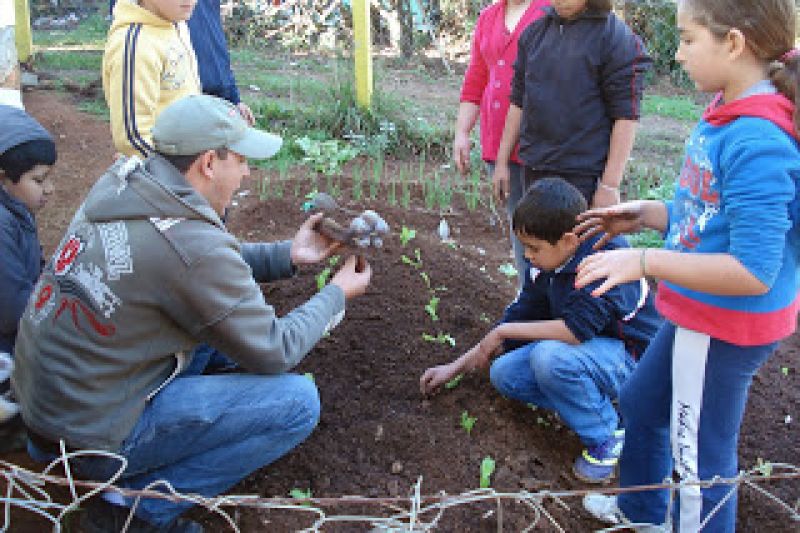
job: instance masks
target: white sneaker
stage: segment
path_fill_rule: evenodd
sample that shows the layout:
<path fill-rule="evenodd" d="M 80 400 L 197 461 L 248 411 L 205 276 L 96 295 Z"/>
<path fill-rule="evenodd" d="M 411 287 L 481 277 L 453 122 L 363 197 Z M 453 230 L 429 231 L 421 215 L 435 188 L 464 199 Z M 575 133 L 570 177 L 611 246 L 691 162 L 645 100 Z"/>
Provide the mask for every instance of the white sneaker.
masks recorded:
<path fill-rule="evenodd" d="M 19 412 L 19 408 L 18 404 L 9 400 L 4 396 L 0 395 L 0 424 L 6 423 L 16 416 Z"/>
<path fill-rule="evenodd" d="M 642 533 L 669 533 L 669 527 L 664 525 L 642 524 L 635 524 L 628 520 L 619 508 L 617 504 L 617 497 L 596 493 L 590 493 L 584 496 L 583 501 L 584 509 L 596 519 L 610 525 L 630 524 L 635 531 Z"/>

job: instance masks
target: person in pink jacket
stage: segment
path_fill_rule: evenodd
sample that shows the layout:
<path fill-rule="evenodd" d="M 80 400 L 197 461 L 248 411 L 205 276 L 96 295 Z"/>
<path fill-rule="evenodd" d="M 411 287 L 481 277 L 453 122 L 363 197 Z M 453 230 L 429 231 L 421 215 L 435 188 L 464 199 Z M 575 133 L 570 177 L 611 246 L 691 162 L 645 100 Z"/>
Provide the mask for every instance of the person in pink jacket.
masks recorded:
<path fill-rule="evenodd" d="M 474 31 L 470 63 L 463 80 L 453 148 L 453 155 L 457 169 L 464 176 L 470 171 L 471 131 L 480 117 L 480 138 L 482 158 L 487 164 L 491 175 L 502 135 L 508 107 L 519 36 L 529 24 L 543 15 L 543 10 L 550 2 L 546 0 L 501 0 L 485 8 L 480 14 Z M 525 189 L 524 176 L 515 148 L 510 165 L 510 191 L 506 205 L 509 218 Z M 511 232 L 511 239 L 521 286 L 526 262 L 523 255 L 523 247 Z"/>

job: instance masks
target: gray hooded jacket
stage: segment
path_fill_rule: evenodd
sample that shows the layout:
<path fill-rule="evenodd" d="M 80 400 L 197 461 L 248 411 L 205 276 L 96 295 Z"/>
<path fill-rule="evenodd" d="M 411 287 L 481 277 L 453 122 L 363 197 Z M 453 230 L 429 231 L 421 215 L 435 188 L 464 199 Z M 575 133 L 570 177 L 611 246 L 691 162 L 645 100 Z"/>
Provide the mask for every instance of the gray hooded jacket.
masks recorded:
<path fill-rule="evenodd" d="M 16 350 L 16 366 L 12 381 L 26 424 L 36 433 L 56 441 L 63 438 L 70 447 L 116 450 L 133 428 L 148 400 L 187 365 L 185 354 L 202 341 L 229 355 L 249 372 L 267 374 L 284 372 L 294 367 L 329 329 L 343 318 L 345 299 L 341 289 L 330 284 L 302 305 L 280 319 L 265 301 L 257 283 L 287 277 L 293 273 L 289 252 L 290 242 L 241 245 L 228 233 L 216 213 L 174 167 L 156 155 L 143 164 L 135 158 L 117 161 L 93 186 L 37 284 L 21 321 Z"/>

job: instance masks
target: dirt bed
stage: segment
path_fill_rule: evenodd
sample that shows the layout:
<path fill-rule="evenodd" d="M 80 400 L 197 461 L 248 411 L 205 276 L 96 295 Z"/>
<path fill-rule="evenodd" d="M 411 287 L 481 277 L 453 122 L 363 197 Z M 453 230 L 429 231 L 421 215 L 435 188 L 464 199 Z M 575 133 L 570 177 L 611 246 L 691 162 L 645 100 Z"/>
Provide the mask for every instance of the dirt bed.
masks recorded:
<path fill-rule="evenodd" d="M 484 208 L 470 212 L 459 199 L 447 217 L 457 246 L 444 245 L 438 238 L 439 213 L 418 208 L 405 210 L 387 205 L 385 192 L 374 201 L 343 202 L 353 209 L 372 208 L 385 216 L 396 232 L 383 249 L 369 255 L 375 273 L 368 294 L 349 305 L 345 321 L 312 351 L 296 371 L 313 373 L 323 405 L 320 424 L 308 440 L 284 458 L 245 479 L 232 493 L 285 497 L 293 489 L 311 490 L 313 497 L 365 496 L 375 498 L 408 497 L 414 484 L 422 477 L 421 494 L 460 494 L 478 487 L 480 460 L 489 455 L 498 463 L 491 485 L 501 491 L 578 490 L 588 488 L 570 474 L 572 460 L 580 450 L 579 440 L 547 413 L 503 399 L 493 391 L 485 375 L 467 375 L 458 386 L 428 400 L 418 393 L 418 378 L 425 367 L 450 360 L 479 339 L 514 294 L 514 281 L 497 271 L 509 259 L 503 227 L 491 224 L 491 213 Z M 50 91 L 26 94 L 27 107 L 58 139 L 57 194 L 39 218 L 46 253 L 51 253 L 84 193 L 113 158 L 107 124 L 77 111 L 68 98 Z M 740 449 L 741 465 L 751 467 L 759 459 L 800 465 L 798 420 L 786 424 L 787 414 L 797 419 L 800 400 L 798 336 L 788 339 L 755 379 L 743 428 Z M 260 202 L 252 182 L 250 194 L 240 197 L 229 218 L 230 230 L 245 240 L 271 240 L 290 237 L 303 219 L 302 200 L 291 195 Z M 788 514 L 752 489 L 744 488 L 739 499 L 739 531 L 797 531 Z M 497 531 L 499 515 L 494 503 L 475 503 L 451 509 L 441 517 L 440 531 Z M 306 527 L 313 521 L 308 513 L 243 509 L 235 514 L 242 531 L 289 531 Z M 315 292 L 318 269 L 304 269 L 295 279 L 264 286 L 265 298 L 283 314 Z M 601 527 L 581 510 L 578 498 L 565 499 L 569 511 L 549 500 L 544 505 L 565 531 L 585 531 Z M 508 501 L 500 513 L 506 531 L 520 531 L 536 518 L 531 508 Z M 384 517 L 392 512 L 387 506 L 340 504 L 322 507 L 330 514 L 361 514 Z M 800 495 L 800 483 L 795 480 L 764 485 L 783 501 L 796 506 Z M 11 531 L 43 531 L 46 523 L 26 512 L 16 511 Z M 423 309 L 431 295 L 420 273 L 426 272 L 441 299 L 435 323 Z M 369 531 L 369 524 L 343 523 L 326 526 L 325 531 Z M 192 511 L 213 531 L 224 530 L 223 521 L 202 511 Z M 457 342 L 455 347 L 423 340 L 423 334 L 447 333 Z M 418 236 L 403 248 L 396 235 L 402 225 L 415 228 Z M 470 435 L 459 424 L 463 410 L 478 419 Z M 0 459 L 36 468 L 23 454 L 10 454 Z M 402 262 L 401 255 L 412 257 L 419 248 L 420 268 Z M 344 178 L 344 197 L 351 198 Z M 555 530 L 541 521 L 542 530 Z"/>

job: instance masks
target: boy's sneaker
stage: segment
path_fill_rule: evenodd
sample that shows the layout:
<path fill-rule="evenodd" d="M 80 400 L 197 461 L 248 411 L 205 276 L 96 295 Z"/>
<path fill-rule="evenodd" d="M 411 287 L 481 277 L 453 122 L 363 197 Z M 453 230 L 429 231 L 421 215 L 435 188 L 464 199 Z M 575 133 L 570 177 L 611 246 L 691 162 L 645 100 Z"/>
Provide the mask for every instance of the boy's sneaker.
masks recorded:
<path fill-rule="evenodd" d="M 586 449 L 582 453 L 576 460 L 573 466 L 573 471 L 576 477 L 585 482 L 606 484 L 613 479 L 624 442 L 625 433 L 624 429 L 617 429 L 612 437 L 600 445 Z"/>
<path fill-rule="evenodd" d="M 669 529 L 665 526 L 661 525 L 646 524 L 638 525 L 631 523 L 625 516 L 619 508 L 617 504 L 617 497 L 594 493 L 589 493 L 583 497 L 583 505 L 585 510 L 596 519 L 607 524 L 615 526 L 622 524 L 631 525 L 634 530 L 641 533 L 668 533 Z"/>
<path fill-rule="evenodd" d="M 81 522 L 83 533 L 114 533 L 122 531 L 128 519 L 131 509 L 110 503 L 101 497 L 97 496 L 89 500 Z M 203 533 L 203 527 L 197 522 L 182 518 L 177 518 L 167 525 L 161 526 L 154 524 L 134 515 L 126 531 L 130 533 Z"/>

